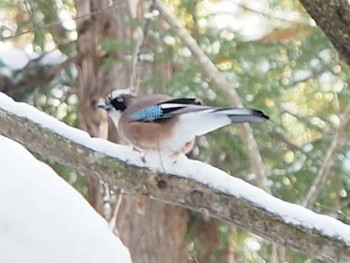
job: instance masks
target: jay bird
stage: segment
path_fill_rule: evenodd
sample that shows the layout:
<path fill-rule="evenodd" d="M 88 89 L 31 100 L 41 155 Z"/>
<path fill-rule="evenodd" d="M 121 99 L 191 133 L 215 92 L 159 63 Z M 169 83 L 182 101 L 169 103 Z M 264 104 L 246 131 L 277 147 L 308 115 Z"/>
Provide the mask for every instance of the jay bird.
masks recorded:
<path fill-rule="evenodd" d="M 151 152 L 158 151 L 165 154 L 169 157 L 175 157 L 181 154 L 186 154 L 192 149 L 196 136 L 200 136 L 232 123 L 257 122 L 262 122 L 270 118 L 261 111 L 244 108 L 225 108 L 205 106 L 193 98 L 173 98 L 167 95 L 159 94 L 141 96 L 137 96 L 131 93 L 127 90 L 114 90 L 106 97 L 104 102 L 98 103 L 97 107 L 106 110 L 109 116 L 116 126 L 122 139 L 129 143 L 135 148 L 143 152 Z"/>

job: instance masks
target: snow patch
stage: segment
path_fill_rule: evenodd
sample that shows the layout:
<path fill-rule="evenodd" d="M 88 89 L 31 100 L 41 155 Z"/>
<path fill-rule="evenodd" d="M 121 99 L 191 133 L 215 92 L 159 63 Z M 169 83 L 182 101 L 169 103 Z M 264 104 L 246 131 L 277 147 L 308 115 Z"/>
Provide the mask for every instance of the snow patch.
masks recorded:
<path fill-rule="evenodd" d="M 62 63 L 67 60 L 67 56 L 62 53 L 58 50 L 54 50 L 44 55 L 43 58 L 40 59 L 40 64 L 45 65 L 57 65 Z"/>
<path fill-rule="evenodd" d="M 62 179 L 47 165 L 37 160 L 21 145 L 5 137 L 0 136 L 0 165 L 1 169 L 0 178 L 0 262 L 14 262 L 57 263 L 68 262 L 77 263 L 81 262 L 88 263 L 102 262 L 107 263 L 131 263 L 129 252 L 122 243 L 109 229 L 106 221 L 98 214 L 92 208 L 80 194 Z"/>
<path fill-rule="evenodd" d="M 9 48 L 5 49 L 1 49 L 0 52 L 0 61 L 1 61 L 8 67 L 13 70 L 19 70 L 25 67 L 29 61 L 29 57 L 28 56 L 23 50 L 15 48 Z"/>

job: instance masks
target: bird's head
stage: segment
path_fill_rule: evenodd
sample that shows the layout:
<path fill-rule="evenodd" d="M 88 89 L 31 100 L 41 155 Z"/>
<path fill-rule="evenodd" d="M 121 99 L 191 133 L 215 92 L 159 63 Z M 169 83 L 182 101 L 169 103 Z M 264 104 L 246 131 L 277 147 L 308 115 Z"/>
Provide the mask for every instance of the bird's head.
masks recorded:
<path fill-rule="evenodd" d="M 98 108 L 106 110 L 108 114 L 114 121 L 118 122 L 121 114 L 128 106 L 131 102 L 131 101 L 135 96 L 127 89 L 118 89 L 120 90 L 115 90 L 108 94 L 106 98 L 105 98 L 103 102 L 100 102 L 96 105 Z"/>

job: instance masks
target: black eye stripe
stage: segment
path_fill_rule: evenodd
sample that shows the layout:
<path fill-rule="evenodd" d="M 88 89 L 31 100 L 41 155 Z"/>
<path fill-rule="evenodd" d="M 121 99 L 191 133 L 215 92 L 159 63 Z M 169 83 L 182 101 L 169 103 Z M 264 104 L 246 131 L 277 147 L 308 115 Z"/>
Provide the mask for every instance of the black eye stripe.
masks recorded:
<path fill-rule="evenodd" d="M 125 104 L 125 100 L 121 97 L 117 97 L 113 99 L 110 101 L 110 105 L 111 103 L 113 107 L 117 110 L 121 110 L 121 111 L 125 110 L 126 106 Z"/>

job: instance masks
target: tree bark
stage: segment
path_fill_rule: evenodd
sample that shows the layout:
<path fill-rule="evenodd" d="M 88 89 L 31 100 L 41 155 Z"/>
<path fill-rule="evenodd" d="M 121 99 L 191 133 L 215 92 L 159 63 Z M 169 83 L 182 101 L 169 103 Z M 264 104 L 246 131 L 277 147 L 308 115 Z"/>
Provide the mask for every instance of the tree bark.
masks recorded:
<path fill-rule="evenodd" d="M 350 262 L 350 240 L 343 233 L 350 231 L 350 227 L 336 220 L 321 215 L 317 215 L 305 208 L 301 211 L 293 213 L 297 206 L 277 199 L 260 190 L 213 167 L 197 161 L 183 160 L 180 166 L 170 174 L 164 174 L 159 167 L 158 173 L 141 166 L 142 162 L 138 153 L 117 145 L 109 145 L 106 141 L 88 138 L 86 134 L 74 128 L 70 127 L 27 105 L 14 103 L 10 98 L 0 94 L 0 121 L 1 125 L 0 134 L 8 137 L 21 143 L 31 151 L 45 158 L 74 167 L 77 171 L 109 183 L 112 189 L 116 191 L 121 187 L 130 195 L 144 195 L 169 204 L 185 207 L 200 212 L 206 211 L 208 215 L 228 222 L 283 245 L 289 246 L 310 256 L 327 262 L 336 263 Z M 287 216 L 277 211 L 252 201 L 251 197 L 241 196 L 232 192 L 216 186 L 214 177 L 205 177 L 209 173 L 213 173 L 217 176 L 225 176 L 225 185 L 237 185 L 253 195 L 257 195 L 268 204 L 275 204 L 289 212 Z M 305 214 L 311 216 L 315 222 L 303 223 Z M 328 220 L 321 229 L 314 224 Z M 201 178 L 203 175 L 207 183 L 194 178 Z M 342 233 L 336 231 L 329 233 L 333 229 L 341 229 Z M 166 221 L 166 216 L 159 218 L 162 222 Z M 104 153 L 113 150 L 113 155 Z M 182 167 L 187 169 L 181 172 Z M 328 228 L 325 224 L 333 226 Z"/>
<path fill-rule="evenodd" d="M 324 32 L 333 44 L 338 51 L 341 58 L 350 66 L 350 4 L 348 0 L 330 0 L 326 1 L 322 0 L 299 0 L 304 6 L 307 11 L 312 17 L 318 25 Z"/>
<path fill-rule="evenodd" d="M 92 0 L 76 0 L 76 5 L 78 16 L 84 16 L 84 19 L 78 20 L 78 56 L 77 63 L 79 68 L 78 87 L 78 93 L 81 105 L 80 112 L 83 128 L 88 131 L 91 136 L 106 138 L 107 134 L 107 123 L 106 116 L 95 107 L 97 100 L 103 97 L 112 90 L 119 88 L 125 88 L 132 84 L 132 77 L 137 69 L 134 61 L 126 62 L 122 59 L 131 54 L 121 50 L 114 50 L 107 52 L 101 49 L 101 45 L 104 41 L 114 39 L 130 44 L 135 44 L 138 40 L 140 28 L 127 26 L 123 21 L 130 18 L 142 21 L 144 12 L 143 1 L 124 1 L 114 0 L 108 8 L 108 1 Z M 186 209 L 165 204 L 140 196 L 127 196 L 121 196 L 122 200 L 117 217 L 117 229 L 123 241 L 130 251 L 134 263 L 152 263 L 156 262 L 169 263 L 183 262 L 185 257 L 185 236 L 188 218 Z M 97 210 L 101 212 L 102 208 L 102 202 L 100 188 L 94 179 L 90 179 L 90 201 Z M 105 63 L 108 58 L 116 62 L 114 66 L 106 68 Z M 107 136 L 114 141 L 118 141 L 118 136 L 113 132 Z M 152 74 L 148 68 L 148 74 Z M 93 15 L 85 16 L 89 13 Z M 111 126 L 110 130 L 114 130 Z"/>

